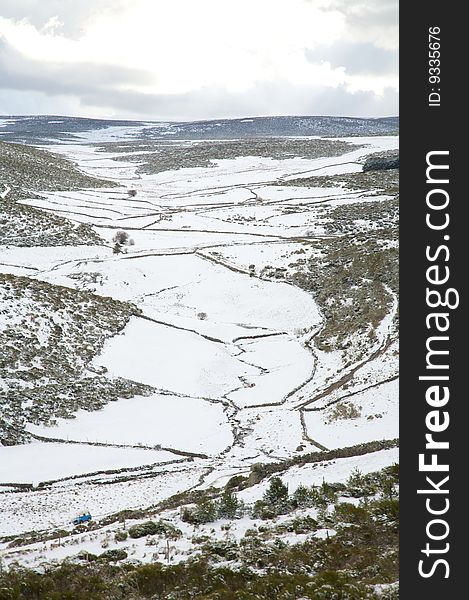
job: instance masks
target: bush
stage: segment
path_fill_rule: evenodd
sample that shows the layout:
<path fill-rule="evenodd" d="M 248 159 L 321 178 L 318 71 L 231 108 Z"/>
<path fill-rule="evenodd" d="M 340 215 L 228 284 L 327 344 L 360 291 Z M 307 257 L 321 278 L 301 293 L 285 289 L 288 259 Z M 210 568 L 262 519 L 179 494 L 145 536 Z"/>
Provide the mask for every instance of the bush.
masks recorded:
<path fill-rule="evenodd" d="M 359 418 L 361 415 L 361 406 L 356 406 L 350 402 L 339 402 L 332 407 L 328 412 L 328 423 L 339 420 L 351 420 Z"/>
<path fill-rule="evenodd" d="M 317 489 L 316 494 L 316 506 L 319 508 L 326 507 L 330 504 L 334 504 L 337 500 L 337 493 L 334 486 L 324 481 L 321 486 Z"/>
<path fill-rule="evenodd" d="M 379 518 L 390 524 L 397 526 L 399 522 L 399 501 L 396 499 L 389 499 L 383 498 L 371 503 L 370 507 L 373 513 Z"/>
<path fill-rule="evenodd" d="M 204 545 L 202 549 L 205 553 L 211 556 L 228 561 L 237 560 L 238 556 L 238 546 L 236 542 L 226 541 L 221 540 L 221 541 L 212 542 Z"/>
<path fill-rule="evenodd" d="M 181 536 L 182 532 L 170 523 L 161 520 L 157 522 L 149 521 L 144 523 L 135 525 L 129 528 L 129 536 L 134 539 L 144 537 L 148 535 L 164 535 L 170 539 L 174 539 Z"/>
<path fill-rule="evenodd" d="M 318 600 L 364 600 L 370 597 L 365 586 L 353 580 L 348 576 L 339 572 L 333 571 L 325 571 L 314 578 L 313 582 L 306 585 L 312 595 L 308 597 Z"/>
<path fill-rule="evenodd" d="M 282 481 L 279 477 L 273 477 L 270 483 L 269 487 L 266 491 L 263 498 L 264 502 L 271 505 L 275 505 L 284 504 L 288 503 L 288 488 Z"/>
<path fill-rule="evenodd" d="M 218 507 L 211 499 L 203 499 L 194 507 L 184 507 L 181 512 L 181 520 L 191 524 L 198 525 L 212 522 L 216 520 L 218 515 Z"/>
<path fill-rule="evenodd" d="M 307 486 L 300 485 L 293 494 L 292 499 L 292 505 L 296 508 L 303 508 L 310 507 L 313 499 L 314 495 L 311 489 L 306 487 Z"/>
<path fill-rule="evenodd" d="M 77 556 L 78 559 L 81 560 L 88 562 L 95 562 L 99 558 L 96 554 L 90 553 L 86 551 L 80 551 Z"/>
<path fill-rule="evenodd" d="M 365 523 L 369 518 L 369 513 L 364 507 L 356 506 L 347 502 L 346 502 L 335 505 L 332 517 L 333 521 L 338 524 L 340 523 L 355 524 Z"/>
<path fill-rule="evenodd" d="M 229 489 L 225 489 L 225 490 L 218 504 L 218 517 L 221 518 L 233 519 L 238 515 L 241 508 L 241 504 L 234 493 L 232 493 Z"/>
<path fill-rule="evenodd" d="M 158 533 L 158 527 L 156 523 L 152 521 L 147 521 L 147 522 L 140 524 L 135 525 L 130 527 L 128 532 L 130 537 L 135 539 L 147 536 L 148 535 L 154 535 Z"/>
<path fill-rule="evenodd" d="M 128 555 L 126 551 L 122 549 L 111 549 L 103 553 L 99 556 L 99 560 L 108 561 L 117 561 L 127 559 Z"/>
<path fill-rule="evenodd" d="M 276 530 L 282 532 L 291 532 L 297 534 L 305 534 L 318 529 L 318 522 L 313 518 L 309 516 L 295 518 L 291 521 L 282 524 L 277 526 Z"/>
<path fill-rule="evenodd" d="M 112 240 L 112 241 L 116 243 L 116 244 L 123 245 L 127 244 L 129 240 L 129 236 L 128 233 L 122 230 L 118 230 L 114 236 Z"/>
<path fill-rule="evenodd" d="M 115 534 L 115 540 L 116 542 L 120 542 L 125 541 L 128 537 L 128 535 L 126 531 L 122 530 L 118 530 Z"/>
<path fill-rule="evenodd" d="M 352 473 L 347 481 L 347 495 L 357 498 L 371 496 L 376 493 L 376 488 L 375 483 L 370 476 L 363 475 L 359 469 L 355 469 Z"/>
<path fill-rule="evenodd" d="M 274 506 L 266 503 L 264 500 L 257 500 L 254 504 L 252 511 L 252 518 L 259 518 L 265 520 L 274 518 L 279 514 Z"/>

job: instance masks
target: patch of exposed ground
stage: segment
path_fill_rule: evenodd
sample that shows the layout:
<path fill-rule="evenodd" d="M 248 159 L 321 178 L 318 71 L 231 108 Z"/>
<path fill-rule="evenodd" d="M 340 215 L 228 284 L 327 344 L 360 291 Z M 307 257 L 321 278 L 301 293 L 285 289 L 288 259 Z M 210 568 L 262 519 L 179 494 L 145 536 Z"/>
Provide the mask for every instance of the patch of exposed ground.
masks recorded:
<path fill-rule="evenodd" d="M 0 400 L 5 440 L 11 443 L 15 440 L 14 432 L 4 422 L 21 431 L 26 422 L 38 423 L 50 423 L 56 417 L 69 417 L 80 408 L 95 410 L 109 401 L 150 392 L 150 387 L 120 379 L 113 380 L 88 372 L 87 368 L 94 356 L 100 352 L 106 340 L 123 329 L 132 315 L 139 313 L 136 307 L 127 303 L 23 277 L 0 274 L 0 345 L 2 349 L 0 360 L 0 376 L 2 380 Z"/>
<path fill-rule="evenodd" d="M 19 144 L 0 142 L 0 182 L 11 189 L 4 199 L 0 201 L 0 244 L 14 246 L 45 246 L 95 244 L 102 243 L 102 240 L 89 225 L 83 224 L 77 225 L 62 217 L 53 215 L 18 203 L 18 201 L 34 197 L 36 192 L 51 190 L 55 191 L 102 187 L 115 187 L 115 183 L 106 180 L 93 178 L 83 173 L 70 161 L 46 151 Z"/>
<path fill-rule="evenodd" d="M 139 167 L 138 172 L 150 174 L 176 169 L 200 167 L 212 167 L 219 160 L 251 156 L 284 160 L 297 157 L 311 159 L 333 156 L 340 156 L 346 152 L 359 147 L 343 141 L 316 139 L 257 138 L 259 139 L 226 141 L 194 142 L 184 144 L 163 142 L 143 143 L 136 144 L 135 142 L 109 144 L 100 149 L 107 152 L 112 151 L 128 153 L 132 151 L 136 154 L 123 156 L 122 160 L 142 163 Z"/>

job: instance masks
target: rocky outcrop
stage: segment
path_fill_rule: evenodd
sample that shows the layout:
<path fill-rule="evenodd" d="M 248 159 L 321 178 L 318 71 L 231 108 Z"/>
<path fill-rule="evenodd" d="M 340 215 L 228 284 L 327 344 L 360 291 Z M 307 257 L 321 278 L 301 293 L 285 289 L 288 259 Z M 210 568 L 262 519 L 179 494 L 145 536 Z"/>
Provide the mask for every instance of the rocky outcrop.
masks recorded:
<path fill-rule="evenodd" d="M 372 171 L 382 170 L 399 169 L 399 154 L 391 154 L 393 155 L 381 156 L 376 156 L 368 158 L 365 162 L 363 166 L 363 172 Z"/>

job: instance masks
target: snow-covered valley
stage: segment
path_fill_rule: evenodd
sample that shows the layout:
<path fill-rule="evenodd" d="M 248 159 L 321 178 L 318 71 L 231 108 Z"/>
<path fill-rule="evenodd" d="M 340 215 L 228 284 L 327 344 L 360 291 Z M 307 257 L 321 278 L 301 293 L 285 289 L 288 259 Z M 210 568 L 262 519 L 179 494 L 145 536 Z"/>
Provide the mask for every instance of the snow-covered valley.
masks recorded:
<path fill-rule="evenodd" d="M 346 481 L 357 468 L 368 474 L 398 462 L 398 397 L 397 294 L 388 278 L 371 281 L 366 258 L 378 250 L 351 256 L 345 268 L 337 258 L 344 237 L 351 248 L 364 246 L 363 237 L 371 230 L 376 248 L 393 251 L 395 244 L 380 220 L 394 197 L 386 184 L 351 183 L 369 154 L 397 150 L 397 136 L 340 138 L 347 151 L 317 158 L 244 156 L 217 160 L 210 166 L 143 172 L 144 157 L 136 146 L 123 151 L 103 147 L 106 130 L 83 133 L 79 141 L 43 145 L 43 149 L 74 162 L 81 173 L 116 185 L 68 190 L 39 190 L 17 202 L 88 227 L 103 241 L 71 245 L 15 245 L 12 237 L 0 246 L 0 271 L 9 290 L 22 277 L 38 286 L 85 294 L 98 327 L 104 328 L 99 311 L 102 300 L 119 302 L 125 317 L 93 342 L 76 380 L 105 387 L 94 406 L 88 406 L 85 398 L 62 415 L 57 408 L 45 416 L 44 408 L 23 394 L 34 384 L 9 371 L 22 423 L 2 414 L 5 428 L 19 429 L 27 442 L 0 447 L 0 545 L 5 565 L 15 561 L 30 566 L 114 545 L 125 548 L 131 558 L 146 561 L 167 557 L 167 547 L 149 547 L 145 537 L 115 545 L 112 538 L 123 523 L 115 516 L 121 511 L 135 511 L 129 522 L 136 525 L 156 514 L 184 531 L 182 537 L 172 545 L 171 556 L 179 561 L 193 554 L 193 533 L 226 539 L 226 522 L 196 527 L 180 521 L 180 504 L 170 508 L 161 503 L 183 493 L 220 490 L 234 477 L 249 478 L 258 464 L 286 465 L 275 469 L 293 493 L 300 483 L 307 486 Z M 24 320 L 45 306 L 32 294 L 24 311 L 24 296 L 13 306 L 3 299 L 0 329 L 24 325 Z M 51 326 L 45 321 L 37 324 L 38 348 L 48 348 L 56 326 L 64 333 L 74 327 L 74 309 L 61 302 Z M 272 475 L 239 489 L 239 500 L 249 505 L 262 498 Z M 238 540 L 261 521 L 242 516 L 229 532 Z M 91 512 L 96 528 L 76 532 L 70 522 L 84 510 Z M 105 389 L 117 381 L 131 382 L 133 391 L 107 399 Z M 47 540 L 49 532 L 66 530 L 59 540 Z M 307 458 L 324 451 L 325 461 Z M 368 308 L 363 315 L 355 307 L 357 302 Z M 28 534 L 33 531 L 41 533 L 28 543 Z M 24 535 L 24 545 L 11 544 Z M 353 263 L 354 273 L 342 271 Z M 339 316 L 351 313 L 350 323 Z M 362 280 L 353 277 L 363 268 Z M 331 274 L 337 268 L 337 283 Z"/>

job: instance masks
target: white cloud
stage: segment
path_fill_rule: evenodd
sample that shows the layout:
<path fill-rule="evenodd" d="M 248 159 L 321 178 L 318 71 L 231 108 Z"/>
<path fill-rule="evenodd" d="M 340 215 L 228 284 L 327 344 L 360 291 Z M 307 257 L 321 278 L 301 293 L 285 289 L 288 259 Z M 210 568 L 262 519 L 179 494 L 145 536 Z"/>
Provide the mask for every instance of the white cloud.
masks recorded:
<path fill-rule="evenodd" d="M 194 96 L 201 90 L 217 90 L 216 97 L 245 97 L 268 85 L 278 90 L 280 82 L 287 90 L 314 89 L 365 92 L 382 96 L 385 89 L 397 89 L 397 72 L 378 72 L 374 63 L 374 69 L 356 72 L 328 57 L 327 48 L 334 48 L 334 58 L 338 57 L 337 47 L 344 43 L 353 45 L 360 34 L 370 50 L 395 47 L 395 19 L 388 27 L 383 15 L 398 13 L 394 0 L 300 0 L 239 0 L 235 2 L 215 0 L 121 0 L 115 3 L 105 0 L 80 2 L 44 0 L 38 5 L 27 0 L 14 2 L 5 0 L 7 9 L 0 18 L 0 37 L 9 53 L 23 59 L 21 69 L 15 75 L 21 75 L 21 89 L 28 89 L 28 72 L 31 91 L 55 94 L 50 75 L 59 74 L 63 81 L 57 81 L 57 93 L 74 95 L 83 104 L 89 96 L 104 96 L 107 90 L 112 110 L 111 95 L 115 94 L 115 107 L 132 96 L 135 100 L 134 113 L 142 114 L 138 98 Z M 115 75 L 114 81 L 94 82 L 97 73 L 107 70 Z M 82 87 L 73 84 L 75 69 L 79 70 Z M 253 114 L 259 102 L 252 96 L 252 111 L 246 106 L 247 114 Z M 14 90 L 15 74 L 9 70 L 8 85 Z M 42 89 L 37 77 L 42 73 L 47 90 Z M 7 71 L 8 54 L 4 51 L 3 70 Z M 290 113 L 299 103 L 292 97 Z M 90 71 L 90 82 L 86 81 L 86 68 Z M 281 104 L 272 98 L 272 105 Z M 65 89 L 70 78 L 70 90 Z"/>

